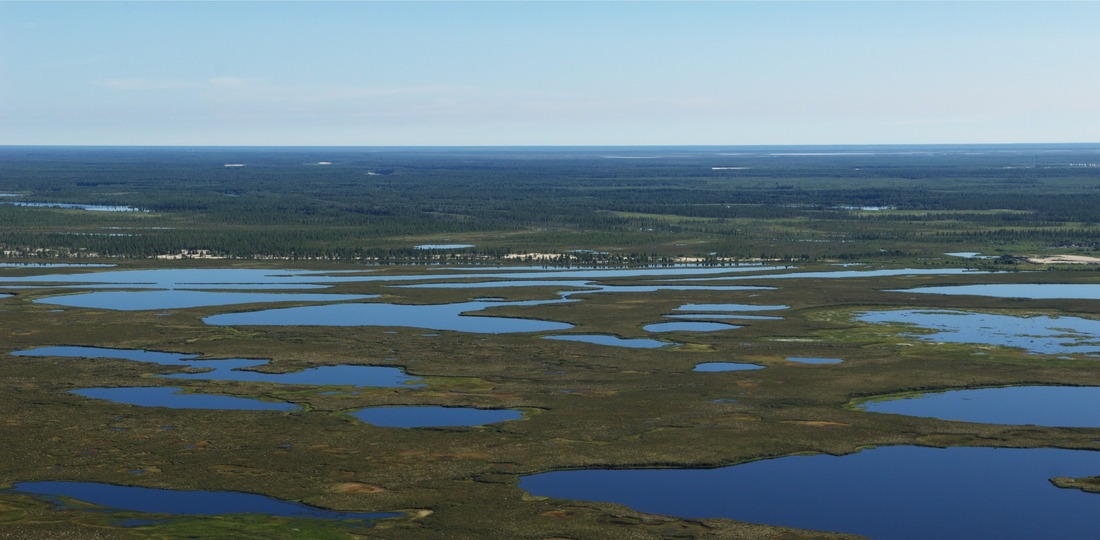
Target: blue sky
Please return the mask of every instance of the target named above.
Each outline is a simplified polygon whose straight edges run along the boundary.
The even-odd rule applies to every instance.
[[[521,145],[838,144],[1100,142],[1100,2],[685,2],[0,2],[0,144],[255,145]]]

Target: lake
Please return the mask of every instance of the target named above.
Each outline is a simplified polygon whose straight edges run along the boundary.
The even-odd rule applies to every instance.
[[[402,407],[375,407],[362,409],[350,414],[366,423],[380,427],[397,427],[404,428],[477,426],[520,419],[524,416],[520,411],[501,409],[483,409],[456,407],[424,406],[406,406]]]
[[[565,341],[575,341],[600,345],[630,348],[658,348],[672,345],[672,343],[652,339],[640,338],[627,339],[609,335],[560,335],[542,336],[546,339]]]
[[[975,312],[950,310],[887,310],[860,313],[855,318],[860,321],[874,323],[901,323],[932,332],[905,334],[912,337],[927,341],[983,344],[1022,348],[1032,353],[1051,354],[1091,354],[1100,352],[1100,320],[1071,317],[1038,316],[1022,317]]]
[[[824,365],[839,364],[843,362],[843,359],[838,358],[816,357],[787,357],[786,361],[795,363],[817,365]]]
[[[651,332],[671,332],[675,331],[692,332],[710,332],[735,329],[740,328],[740,326],[713,322],[698,322],[684,321],[682,322],[669,322],[649,324],[643,327],[643,330]]]
[[[416,388],[424,385],[411,384],[419,379],[408,375],[401,368],[364,365],[325,365],[288,373],[267,373],[252,370],[270,363],[268,359],[198,359],[199,355],[127,349],[116,349],[74,346],[53,346],[16,351],[9,354],[22,357],[73,357],[91,359],[97,358],[118,359],[205,370],[201,373],[182,373],[158,376],[166,378],[252,382],[282,384],[329,385],[366,387],[399,387]]]
[[[70,498],[115,510],[161,514],[186,515],[218,515],[251,513],[296,518],[350,520],[373,520],[398,516],[394,513],[354,513],[334,511],[249,493],[221,491],[179,490],[157,489],[88,482],[42,481],[16,483],[8,492],[43,495],[51,498],[60,497]]]
[[[108,400],[117,403],[151,407],[160,407],[184,409],[235,410],[260,411],[279,411],[286,412],[300,410],[298,406],[283,402],[271,402],[241,397],[195,393],[184,393],[183,388],[171,387],[113,387],[111,388],[89,388],[74,390],[70,392],[88,398]]]
[[[468,315],[491,307],[515,305],[537,305],[563,301],[561,300],[528,302],[492,302],[476,301],[450,304],[418,305],[370,303],[336,304],[275,309],[210,316],[203,319],[207,324],[240,326],[255,325],[356,326],[407,327],[426,329],[492,334],[527,332],[544,332],[566,330],[574,326],[567,323],[522,318]]]
[[[977,423],[1095,428],[1100,426],[1100,387],[1040,386],[1021,386],[943,391],[915,396],[900,396],[896,399],[873,400],[862,403],[859,408],[869,412],[897,414]]]
[[[1095,300],[1100,299],[1100,284],[1056,284],[1044,283],[1042,284],[989,284],[925,287],[909,289],[891,290],[887,292],[898,292],[928,294],[959,295],[970,295],[1004,298],[1047,299],[1084,299]]]
[[[1055,449],[933,448],[902,446],[870,449],[846,456],[819,455],[782,457],[715,469],[658,469],[558,471],[523,477],[518,486],[536,496],[619,503],[643,512],[691,518],[726,518],[765,524],[858,534],[878,539],[995,538],[1002,540],[1049,538],[1088,538],[1095,537],[1100,495],[1058,488],[1049,483],[1050,477],[1076,477],[1100,474],[1100,452]]]
[[[754,364],[724,362],[707,362],[694,365],[693,371],[698,372],[717,372],[740,371],[746,371],[762,369],[765,367]]]

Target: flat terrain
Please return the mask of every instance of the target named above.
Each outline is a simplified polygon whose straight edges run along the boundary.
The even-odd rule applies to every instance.
[[[0,203],[17,201],[130,206],[144,211],[112,212],[0,204],[0,262],[101,263],[115,268],[0,267],[0,330],[0,354],[57,345],[164,351],[218,358],[270,358],[259,370],[278,374],[331,364],[401,367],[425,386],[385,388],[161,378],[186,369],[127,360],[0,356],[0,487],[27,481],[68,480],[163,488],[243,491],[344,511],[400,513],[367,528],[363,523],[237,515],[205,517],[162,516],[127,527],[150,516],[0,491],[0,538],[64,537],[417,538],[830,538],[833,534],[713,518],[695,519],[649,514],[611,503],[533,497],[516,486],[522,476],[551,470],[640,467],[709,468],[793,454],[843,454],[886,445],[1100,448],[1097,429],[972,423],[863,412],[853,405],[862,399],[918,391],[1023,385],[1100,386],[1097,358],[1083,354],[1034,354],[1018,348],[922,340],[912,327],[859,322],[857,313],[889,309],[950,309],[1019,316],[1053,315],[1100,319],[1098,300],[1001,298],[907,293],[908,288],[973,284],[1095,284],[1099,211],[1098,168],[1077,165],[1100,160],[1096,147],[887,148],[869,156],[780,156],[782,149],[676,148],[660,159],[605,159],[600,149],[195,149],[86,149],[0,148]],[[66,307],[50,302],[62,296],[104,289],[17,281],[21,276],[170,268],[231,268],[348,271],[378,277],[295,292],[380,296],[353,302],[424,306],[494,298],[500,305],[472,314],[570,323],[568,330],[487,334],[405,326],[211,325],[203,317],[311,304],[296,301],[144,310]],[[686,260],[705,265],[759,264],[711,276],[606,275],[583,280],[610,290],[569,296],[575,302],[551,302],[578,285],[409,288],[400,284],[498,280],[487,278],[438,278],[442,274],[492,274],[492,266],[522,266],[528,253],[550,254],[533,269],[646,266]],[[129,405],[73,395],[75,388],[178,386],[188,391],[287,402],[300,408],[291,412],[175,409]],[[349,414],[367,406],[432,405],[520,410],[524,419],[481,426],[403,429],[371,426]],[[787,307],[751,313],[780,319],[722,320],[741,327],[715,332],[647,332],[643,326],[669,320],[681,305],[723,303]],[[670,345],[647,350],[541,338],[565,334],[661,339]],[[692,371],[703,362],[753,363],[765,369],[712,373]],[[818,365],[789,362],[789,357],[840,358],[843,363]],[[417,250],[420,244],[473,244],[469,248]],[[683,285],[752,287],[741,290],[686,289]],[[854,274],[777,277],[785,274],[839,271]],[[146,286],[121,283],[106,290],[137,291]],[[952,252],[977,252],[988,258],[951,257]],[[1060,484],[1088,489],[1088,478]],[[922,272],[858,273],[908,268]]]

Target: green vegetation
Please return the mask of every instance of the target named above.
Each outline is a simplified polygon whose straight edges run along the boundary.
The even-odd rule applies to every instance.
[[[398,365],[428,384],[423,388],[320,387],[155,378],[178,371],[169,366],[103,359],[1,357],[0,375],[0,487],[31,480],[78,480],[167,488],[247,491],[350,512],[403,512],[368,529],[359,524],[245,516],[173,517],[126,529],[117,520],[147,516],[97,511],[0,490],[0,537],[479,538],[840,538],[844,536],[714,519],[684,519],[646,514],[614,504],[533,498],[515,487],[520,475],[558,469],[611,466],[711,467],[798,453],[845,453],[880,445],[1100,448],[1094,430],[975,424],[856,411],[852,400],[915,391],[1028,384],[1100,385],[1095,359],[1078,355],[1050,357],[1002,347],[924,342],[904,335],[901,327],[854,322],[852,313],[868,309],[940,308],[1100,317],[1100,302],[1081,300],[1029,300],[908,294],[892,289],[978,283],[1100,283],[1093,267],[1025,264],[1017,256],[1048,254],[1095,255],[1100,223],[1100,168],[1074,165],[1100,161],[1100,149],[1079,147],[1003,147],[882,156],[769,156],[783,149],[751,149],[752,155],[726,155],[730,149],[663,149],[664,159],[607,159],[601,154],[658,154],[644,149],[53,149],[0,147],[0,195],[0,200],[125,205],[150,212],[97,212],[0,204],[0,244],[13,261],[118,263],[121,268],[285,267],[288,258],[297,269],[373,269],[384,276],[428,273],[423,267],[363,264],[413,262],[502,263],[504,255],[582,250],[570,264],[771,258],[793,261],[804,271],[836,270],[835,261],[860,262],[879,267],[971,267],[1042,272],[780,280],[764,276],[724,284],[774,286],[762,291],[666,291],[583,295],[580,303],[497,307],[490,314],[570,322],[570,333],[654,338],[641,329],[684,304],[725,302],[791,306],[776,320],[734,321],[744,327],[724,332],[660,334],[682,346],[632,350],[521,334],[485,335],[411,328],[290,326],[221,327],[202,324],[201,317],[269,305],[137,311],[64,308],[32,301],[73,290],[52,286],[1,288],[1,353],[49,345],[77,345],[195,353],[211,358],[271,358],[270,371],[290,371],[326,364]],[[292,402],[304,409],[293,413],[183,410],[122,405],[69,394],[74,388],[155,385]],[[346,413],[368,406],[417,404],[523,409],[526,419],[480,427],[406,430],[369,427]],[[555,298],[556,287],[477,289],[401,289],[378,282],[341,283],[324,292],[384,295],[383,301],[413,304],[456,302],[490,296],[516,300]],[[766,369],[723,373],[692,373],[695,364],[712,361],[752,362]],[[234,260],[151,260],[181,250],[202,250]],[[806,365],[787,362],[788,357],[842,357],[842,365]],[[411,249],[428,243],[475,243],[454,253]],[[945,257],[954,251],[979,251],[998,259]],[[44,272],[38,269],[0,268],[0,277]],[[636,284],[638,279],[620,278],[605,283]]]
[[[1093,252],[1100,227],[1100,187],[1096,183],[1097,149],[1089,146],[1040,146],[875,148],[869,155],[787,156],[791,148],[553,149],[400,149],[309,148],[287,149],[225,148],[67,149],[24,147],[0,148],[0,193],[20,195],[0,200],[129,206],[150,212],[104,212],[0,205],[0,248],[15,255],[143,258],[192,250],[224,257],[404,262],[436,258],[441,254],[411,249],[419,243],[469,243],[477,246],[444,255],[478,261],[535,250],[558,253],[579,249],[607,251],[612,262],[653,262],[676,256],[815,260],[832,258],[860,260],[935,255],[945,250],[980,249],[992,254],[1042,253],[1050,249]]]

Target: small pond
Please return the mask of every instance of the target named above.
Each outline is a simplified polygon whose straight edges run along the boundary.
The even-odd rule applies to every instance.
[[[1079,299],[1096,300],[1100,299],[1100,284],[989,284],[925,287],[886,291],[891,292],[954,295],[970,295],[1003,298],[1049,299]]]
[[[856,316],[857,320],[874,323],[902,323],[933,331],[929,333],[914,333],[909,336],[928,341],[983,344],[1022,348],[1032,353],[1051,354],[1090,354],[1100,352],[1100,320],[1066,317],[1037,316],[1021,317],[974,312],[947,310],[886,310],[861,313]]]
[[[673,314],[665,315],[666,318],[675,319],[683,319],[698,320],[702,319],[711,320],[780,320],[784,317],[774,316],[750,315],[730,313],[694,313],[690,314]]]
[[[416,305],[377,303],[361,303],[298,307],[216,315],[202,319],[209,325],[286,325],[319,326],[368,326],[401,327],[493,334],[521,332],[541,332],[565,330],[574,327],[569,323],[509,317],[473,316],[465,314],[497,306],[536,305],[560,302],[567,300],[507,302],[490,302],[478,301],[450,304]]]
[[[1053,449],[883,447],[844,456],[821,455],[784,457],[715,469],[584,470],[544,473],[522,478],[519,487],[536,496],[619,503],[644,512],[691,518],[726,518],[773,525],[858,534],[878,539],[995,538],[1001,540],[1047,538],[1087,538],[1095,536],[1100,495],[1054,487],[1048,480],[1053,477],[1079,477],[1100,474],[1100,452]]]
[[[638,338],[628,339],[610,335],[594,335],[562,335],[544,336],[545,339],[582,342],[600,345],[630,348],[658,348],[670,345],[672,344],[658,340],[643,338]]]
[[[183,373],[160,376],[168,378],[230,381],[259,382],[280,384],[341,385],[363,387],[407,387],[412,388],[424,386],[410,383],[419,380],[394,367],[355,365],[337,365],[321,366],[288,373],[267,373],[251,370],[269,363],[267,359],[219,359],[199,360],[198,356],[167,352],[73,346],[38,347],[37,348],[13,352],[12,356],[102,358],[119,359],[206,370],[201,373]]]
[[[300,409],[297,405],[283,402],[271,402],[248,398],[210,394],[184,393],[182,388],[172,387],[115,387],[111,388],[89,388],[73,390],[73,394],[89,398],[108,400],[118,403],[151,407],[162,407],[180,409],[241,410],[258,411],[295,411]]]
[[[502,409],[485,409],[431,406],[405,406],[401,407],[375,407],[363,409],[350,413],[355,417],[369,424],[381,427],[397,427],[404,428],[478,426],[523,418],[521,411]]]
[[[675,311],[704,312],[731,312],[754,311],[761,311],[789,309],[789,306],[783,305],[764,305],[742,304],[685,304],[675,308]]]
[[[19,482],[7,491],[47,496],[51,498],[62,497],[70,498],[115,510],[161,514],[188,515],[218,515],[252,513],[295,518],[350,520],[373,520],[398,516],[393,513],[351,513],[334,511],[249,493],[221,491],[175,490],[122,486],[103,483],[52,481],[39,482]]]
[[[472,248],[476,246],[473,244],[423,244],[414,246],[414,249],[421,250],[450,250]]]
[[[714,322],[701,322],[685,321],[683,322],[669,322],[649,324],[643,327],[643,330],[651,332],[671,332],[675,331],[694,332],[710,332],[735,329],[740,327],[740,326]]]
[[[725,362],[708,362],[695,365],[693,371],[698,372],[716,372],[739,371],[745,371],[763,369],[764,366],[753,364]]]
[[[816,357],[789,357],[785,359],[789,362],[804,364],[819,365],[839,364],[843,362],[843,359],[838,358]]]
[[[885,413],[979,423],[1093,428],[1100,427],[1100,387],[1034,386],[1022,386],[944,391],[916,396],[902,396],[896,399],[877,400],[861,403],[860,408],[868,412]]]

